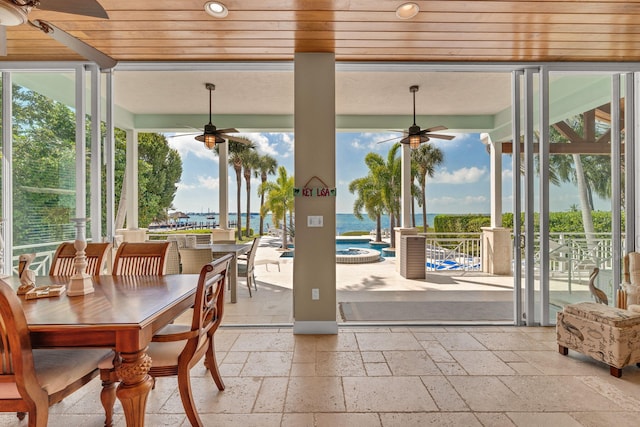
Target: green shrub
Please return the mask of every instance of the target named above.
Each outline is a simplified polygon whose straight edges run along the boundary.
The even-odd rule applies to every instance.
[[[369,235],[369,231],[348,231],[342,233],[341,236],[356,236]]]

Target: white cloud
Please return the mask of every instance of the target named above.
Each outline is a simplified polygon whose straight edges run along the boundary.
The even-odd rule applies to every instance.
[[[355,148],[366,150],[384,151],[389,150],[394,143],[399,142],[403,135],[399,132],[392,132],[388,133],[360,133],[361,138],[357,138],[353,140],[352,145]],[[394,140],[387,141],[391,139]]]
[[[450,172],[445,168],[440,169],[435,173],[433,178],[427,180],[432,183],[449,184],[467,184],[479,182],[487,173],[487,168],[485,167],[479,168],[474,166],[472,167],[464,167],[454,171]]]
[[[513,178],[513,174],[511,169],[507,169],[502,171],[502,179],[505,180],[509,180]]]
[[[203,187],[207,189],[218,189],[219,187],[219,178],[215,178],[210,176],[198,176],[197,179],[199,184],[198,187],[201,188]],[[192,188],[197,186],[191,186]]]
[[[195,135],[191,134],[176,134],[172,136],[168,134],[166,136],[170,147],[177,150],[181,158],[184,159],[188,154],[192,154],[197,157],[208,159],[214,159],[217,164],[218,161],[218,157],[216,153],[206,148],[202,142],[195,140]]]
[[[468,205],[476,204],[480,203],[484,203],[488,201],[487,197],[483,196],[465,196],[463,200],[463,204]]]

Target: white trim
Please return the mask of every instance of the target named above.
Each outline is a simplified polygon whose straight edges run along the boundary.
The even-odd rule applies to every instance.
[[[338,334],[338,325],[336,321],[294,321],[293,332],[295,334]]]
[[[2,142],[2,198],[1,217],[5,219],[0,224],[3,241],[3,247],[2,256],[3,258],[1,274],[12,274],[13,240],[13,206],[14,202],[13,195],[13,141],[12,132],[13,128],[12,115],[12,107],[13,103],[12,90],[13,85],[11,73],[2,72],[2,104],[4,108],[2,110]]]

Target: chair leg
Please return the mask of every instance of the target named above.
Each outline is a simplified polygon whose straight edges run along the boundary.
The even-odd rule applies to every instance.
[[[190,380],[190,371],[189,367],[179,367],[178,378],[178,386],[184,410],[190,422],[191,426],[196,426],[201,427],[203,426],[194,403],[193,398]]]
[[[252,297],[251,282],[251,274],[247,273],[246,280],[249,293],[250,297]]]
[[[254,289],[257,293],[257,283],[255,279],[255,275],[252,271],[251,277],[252,275],[252,280],[254,287]]]
[[[221,376],[219,370],[215,354],[214,343],[213,336],[210,339],[210,344],[207,350],[205,357],[204,365],[209,370],[214,381],[218,389],[221,391],[225,390],[225,386]]]

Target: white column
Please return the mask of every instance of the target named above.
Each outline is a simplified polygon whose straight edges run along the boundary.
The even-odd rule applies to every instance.
[[[115,234],[115,158],[114,113],[114,77],[112,71],[107,71],[106,76],[106,125],[104,146],[105,154],[104,153],[106,174],[105,176],[106,182],[106,237],[108,242],[113,242]]]
[[[92,240],[99,243],[102,239],[102,223],[101,219],[102,213],[102,163],[101,140],[101,75],[97,66],[91,66],[91,164],[90,209],[90,217],[91,221],[90,225]]]
[[[489,147],[490,153],[490,182],[491,192],[490,197],[491,221],[490,225],[492,228],[501,227],[502,221],[502,144],[491,141],[489,134],[482,134],[481,138],[483,143]],[[513,145],[519,142],[514,140]],[[514,173],[519,173],[519,171],[514,171]]]
[[[11,73],[7,72],[2,72],[2,101],[3,105],[2,112],[2,142],[2,209],[1,216],[4,220],[0,222],[1,232],[3,240],[3,249],[2,253],[3,261],[3,267],[0,271],[0,275],[5,274],[12,275],[13,237],[13,198],[12,149],[13,145],[12,132],[12,82]]]
[[[229,196],[228,187],[228,142],[226,139],[225,142],[218,145],[219,149],[219,210],[220,210],[219,214],[220,228],[224,229],[228,229],[228,200]]]
[[[85,127],[86,107],[85,96],[85,74],[84,67],[80,66],[76,68],[75,97],[76,129],[75,136],[76,159],[75,157],[76,174],[75,176],[76,182],[75,188],[76,190],[76,218],[86,218],[86,132]]]
[[[336,334],[338,330],[336,316],[336,265],[335,261],[336,203],[335,197],[295,197],[296,238],[293,274],[294,333],[299,334]],[[320,180],[329,187],[335,187],[335,55],[331,53],[296,53],[294,62],[295,82],[295,115],[294,119],[295,141],[294,153],[295,163],[295,187],[302,188],[308,182],[311,188],[321,186]],[[311,216],[322,218],[322,227],[310,227],[307,220]]]
[[[411,149],[409,144],[401,144],[401,162],[402,166],[401,171],[401,211],[400,226],[403,228],[407,228],[411,227],[411,205],[412,201],[411,188]],[[399,247],[399,241],[395,243]]]
[[[138,145],[137,141],[138,137],[138,132],[135,130],[127,130],[126,135],[126,157],[127,179],[126,185],[127,189],[127,198],[126,202],[127,206],[127,229],[138,229]]]

